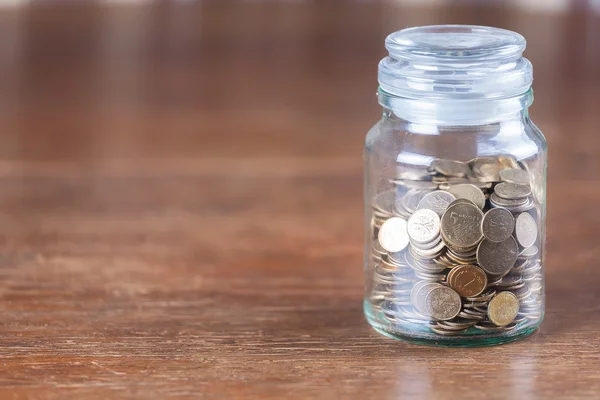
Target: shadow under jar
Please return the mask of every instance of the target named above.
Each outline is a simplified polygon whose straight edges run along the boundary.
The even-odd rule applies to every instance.
[[[449,346],[478,346],[500,344],[527,336],[541,324],[544,314],[545,182],[547,158],[546,142],[541,132],[529,118],[528,109],[533,100],[531,63],[522,56],[526,40],[518,33],[490,27],[449,25],[411,28],[390,34],[385,42],[389,55],[380,62],[378,99],[383,108],[383,117],[367,134],[364,154],[365,166],[365,316],[375,329],[387,336],[419,343]]]

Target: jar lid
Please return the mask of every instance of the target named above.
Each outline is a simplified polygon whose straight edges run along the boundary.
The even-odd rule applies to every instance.
[[[389,35],[384,43],[390,55],[380,61],[378,78],[381,90],[394,96],[416,99],[494,99],[516,96],[528,92],[532,82],[532,64],[521,56],[526,46],[526,41],[520,34],[507,30],[492,27],[461,25],[441,25],[410,28],[395,32]]]

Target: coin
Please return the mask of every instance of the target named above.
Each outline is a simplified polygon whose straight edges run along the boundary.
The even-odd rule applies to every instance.
[[[506,199],[496,195],[496,193],[492,193],[489,198],[492,206],[499,207],[504,207],[510,210],[511,209],[517,207],[525,206],[528,202],[528,198],[514,199]]]
[[[477,244],[483,236],[480,227],[483,216],[483,212],[475,205],[461,202],[453,205],[446,210],[441,219],[441,231],[443,239],[446,243],[457,247],[468,248]]]
[[[467,301],[478,302],[486,302],[490,300],[491,300],[496,293],[495,289],[487,287],[489,288],[484,292],[476,296],[466,298]]]
[[[397,252],[405,249],[409,242],[409,237],[407,231],[407,221],[399,217],[393,217],[384,222],[379,231],[379,236],[378,238],[379,242],[384,249],[389,252]]]
[[[412,288],[410,295],[410,298],[413,305],[418,312],[424,313],[424,310],[421,309],[421,306],[418,301],[418,296],[420,296],[419,291],[422,290],[425,285],[431,285],[432,283],[425,281],[418,281]]]
[[[429,315],[427,310],[426,299],[427,295],[434,289],[443,286],[438,283],[423,281],[424,282],[416,291],[414,297],[413,305],[421,314],[425,315]],[[412,291],[411,293],[411,299],[412,297]]]
[[[425,243],[418,243],[414,241],[411,241],[412,244],[420,250],[425,250],[432,249],[438,246],[442,241],[441,242],[441,237],[439,235],[429,242]]]
[[[485,205],[485,196],[481,189],[476,186],[472,184],[461,184],[452,186],[447,190],[451,193],[458,199],[466,199],[471,201],[475,204],[481,209],[483,209]]]
[[[497,294],[490,302],[488,306],[488,316],[490,320],[494,325],[502,327],[506,326],[512,322],[516,317],[519,311],[519,300],[513,293],[506,291]]]
[[[416,166],[404,164],[398,164],[396,168],[396,176],[398,179],[420,181],[426,179],[430,176],[429,171],[428,173],[427,168],[423,167],[420,168]]]
[[[495,182],[500,180],[499,176],[499,172],[503,169],[508,168],[496,157],[477,157],[469,162],[471,169],[477,180],[485,182]]]
[[[526,170],[520,169],[516,169],[510,168],[512,169],[507,169],[500,171],[499,176],[501,180],[512,183],[520,185],[524,185],[526,186],[530,185],[530,178],[529,174]]]
[[[451,203],[450,203],[449,207],[453,205],[461,203],[464,204],[471,204],[477,206],[473,201],[463,198],[457,198],[456,200]]]
[[[487,277],[485,273],[481,268],[470,265],[458,267],[452,278],[449,282],[450,287],[456,291],[461,297],[470,297],[479,295],[485,290],[487,283]]]
[[[410,189],[400,200],[400,202],[396,201],[395,209],[399,212],[406,211],[409,215],[413,213],[417,208],[418,204],[422,198],[426,194],[430,192],[425,190]]]
[[[418,204],[417,209],[428,209],[433,211],[437,213],[440,218],[451,202],[452,203],[456,199],[452,193],[440,190],[437,191],[431,192],[425,195]]]
[[[508,332],[515,328],[516,324],[510,324],[506,326],[500,327],[497,326],[493,324],[487,323],[484,321],[477,324],[473,326],[478,329],[490,332]]]
[[[427,243],[433,241],[439,236],[440,230],[440,219],[437,213],[428,209],[419,209],[408,219],[407,226],[408,235],[410,239],[417,243]]]
[[[462,334],[462,330],[460,331],[447,330],[436,326],[431,326],[429,329],[435,333],[439,335],[446,336],[458,336]]]
[[[479,245],[477,251],[477,261],[484,271],[491,275],[504,275],[513,267],[516,261],[518,253],[518,246],[514,238],[511,236],[503,242],[497,243],[484,239]]]
[[[474,325],[475,323],[473,320],[457,318],[455,318],[455,319],[447,321],[441,321],[437,322],[437,325],[449,328],[452,327],[458,328],[462,328],[464,329]]]
[[[526,248],[532,246],[536,241],[538,232],[538,228],[536,223],[532,216],[528,213],[525,212],[516,217],[516,226],[515,230],[517,239],[522,246]]]
[[[485,318],[485,314],[480,314],[467,312],[467,310],[461,310],[463,311],[459,312],[458,317],[471,320],[477,322],[482,320]]]
[[[535,256],[538,252],[539,251],[537,247],[532,245],[524,249],[519,255],[519,257],[531,257]]]
[[[437,184],[440,185],[448,185],[457,184],[468,183],[469,181],[468,179],[464,178],[450,177],[437,175],[432,177],[432,182]]]
[[[375,253],[379,255],[383,255],[387,253],[383,248],[379,242],[380,241],[375,241],[373,244],[373,249]]]
[[[493,242],[501,242],[507,239],[513,232],[515,225],[515,221],[511,212],[503,208],[494,208],[485,213],[481,225],[483,236],[487,239]]]
[[[422,249],[414,247],[412,250],[418,255],[422,257],[433,258],[434,258],[440,255],[443,250],[445,246],[445,245],[442,241],[438,241],[440,242],[434,247],[430,249]]]
[[[436,159],[432,161],[430,169],[443,175],[453,177],[463,177],[467,175],[468,169],[468,165],[462,162],[454,160],[440,159]]]
[[[434,288],[426,295],[426,299],[425,301],[427,313],[435,319],[438,320],[449,320],[457,316],[461,309],[462,303],[459,295],[453,290],[445,286],[439,286]]]
[[[517,285],[523,282],[523,281],[522,277],[518,275],[514,275],[510,274],[505,276],[501,279],[501,281],[496,283],[496,286],[500,288],[512,287]]]
[[[531,189],[527,186],[506,182],[502,182],[494,187],[494,192],[496,195],[505,199],[520,199],[529,196],[531,193]]]

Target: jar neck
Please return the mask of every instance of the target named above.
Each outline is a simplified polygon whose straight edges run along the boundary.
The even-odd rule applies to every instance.
[[[483,125],[522,118],[533,101],[533,89],[516,96],[497,99],[424,99],[405,98],[392,95],[379,88],[378,93],[378,100],[381,105],[399,118],[413,123],[433,125],[458,126],[466,126]]]

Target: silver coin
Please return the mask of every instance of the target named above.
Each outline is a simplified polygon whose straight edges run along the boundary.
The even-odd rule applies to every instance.
[[[499,176],[502,181],[513,183],[515,184],[529,186],[530,184],[530,178],[529,174],[526,170],[520,169],[510,169],[500,170]]]
[[[469,180],[465,178],[448,177],[444,176],[433,176],[432,178],[432,182],[437,184],[440,185],[449,185],[467,183],[469,182]]]
[[[471,204],[477,206],[473,201],[466,199],[462,198],[458,198],[458,199],[452,202],[449,206],[449,207],[454,205],[457,204],[461,203],[466,204]]]
[[[472,320],[455,318],[457,319],[455,319],[451,321],[441,321],[436,324],[441,325],[447,327],[459,327],[466,328],[471,326],[475,324]]]
[[[441,242],[441,237],[437,236],[435,239],[430,242],[426,243],[417,243],[413,241],[412,244],[420,250],[428,250],[438,246]]]
[[[489,201],[493,208],[498,207],[502,207],[507,209],[513,213],[513,214],[531,210],[531,209],[535,207],[535,203],[530,197],[526,197],[526,202],[519,206],[513,207],[505,206],[497,204],[494,204],[493,201]]]
[[[415,241],[417,243],[429,243],[438,237],[440,230],[440,219],[437,213],[429,209],[419,209],[408,219],[407,226],[408,234],[411,240]]]
[[[418,255],[422,257],[434,258],[440,255],[443,250],[445,246],[445,244],[441,241],[440,241],[437,246],[434,247],[430,249],[420,249],[416,247],[413,248],[413,251]]]
[[[536,241],[538,232],[538,228],[536,223],[532,216],[528,213],[524,212],[519,215],[516,219],[516,226],[515,230],[517,239],[521,245],[526,248],[532,246]]]
[[[530,195],[531,191],[530,187],[507,182],[502,182],[494,187],[494,192],[496,195],[505,199],[519,199],[524,198]]]
[[[466,310],[462,310],[458,315],[458,317],[471,320],[474,321],[480,321],[484,319],[485,318],[485,314],[474,314],[466,312]]]
[[[523,278],[521,276],[517,275],[510,274],[503,277],[500,282],[496,283],[496,285],[495,286],[503,288],[516,286],[517,285],[522,283],[523,282]]]
[[[496,195],[496,193],[492,193],[490,196],[490,202],[493,206],[498,207],[503,207],[509,209],[526,205],[529,202],[527,197],[519,199],[506,199]]]
[[[402,207],[409,212],[412,213],[416,210],[419,203],[425,194],[430,192],[421,190],[414,189],[410,189],[405,195],[402,199]],[[398,209],[398,203],[396,203],[396,209]]]
[[[460,161],[443,159],[436,159],[431,162],[430,170],[431,170],[448,177],[465,177],[468,172],[468,165]]]
[[[480,266],[490,275],[505,275],[514,265],[518,255],[518,246],[514,238],[511,236],[503,242],[497,243],[484,239],[479,245],[477,251],[477,260]]]
[[[435,328],[440,329],[445,332],[461,332],[467,329],[473,325],[475,324],[455,324],[457,325],[448,324],[444,321],[439,321],[435,327]]]
[[[458,336],[462,335],[464,330],[457,331],[444,329],[437,326],[430,326],[429,329],[433,332],[439,335],[444,336]]]
[[[418,288],[415,294],[415,301],[413,304],[417,310],[422,314],[427,316],[429,315],[427,311],[426,302],[426,298],[429,292],[438,287],[444,287],[438,283],[432,282],[426,282]]]
[[[376,254],[380,256],[385,254],[387,253],[380,244],[379,241],[374,241],[373,246],[373,250],[375,255]]]
[[[452,289],[448,287],[440,285],[441,286],[436,287],[427,293],[425,302],[427,313],[437,320],[449,320],[457,316],[461,310],[462,304],[460,296]]]
[[[491,288],[487,288],[483,293],[477,296],[469,297],[466,298],[467,301],[474,302],[486,302],[490,300],[496,293],[495,289]]]
[[[516,326],[517,325],[513,323],[502,327],[500,327],[490,323],[479,323],[473,326],[475,327],[475,328],[486,331],[491,332],[506,332],[511,330],[515,328]]]
[[[441,217],[445,210],[448,208],[449,204],[456,200],[453,194],[442,190],[438,190],[427,194],[422,198],[417,207],[417,209],[428,209],[433,211],[437,213]]]
[[[483,209],[485,205],[485,196],[481,189],[476,186],[472,184],[460,184],[449,187],[448,191],[455,196],[457,200],[460,199],[464,199],[472,201],[475,204],[481,209]]]
[[[451,246],[463,248],[470,248],[476,245],[481,240],[483,236],[481,232],[481,222],[483,218],[483,213],[476,205],[461,202],[453,205],[446,210],[441,219],[441,231],[444,241]]]
[[[399,164],[396,168],[396,176],[398,179],[420,181],[429,178],[430,174],[425,167],[409,166],[405,164]]]
[[[410,295],[411,301],[413,305],[418,311],[423,312],[420,308],[420,305],[417,300],[419,295],[420,295],[419,292],[424,286],[428,285],[432,285],[432,283],[425,281],[418,281],[412,288]]]
[[[535,256],[538,252],[538,247],[532,245],[524,249],[519,255],[519,257],[531,257]]]
[[[483,218],[481,227],[483,235],[485,238],[493,242],[502,242],[512,235],[515,225],[515,221],[511,212],[503,208],[494,208],[485,213]]]
[[[406,248],[409,242],[409,237],[407,231],[407,222],[402,218],[396,216],[385,221],[380,229],[378,238],[379,242],[384,249],[389,252],[398,252]]]
[[[397,190],[399,196],[401,196],[409,190],[411,189],[424,190],[436,190],[439,186],[431,181],[423,181],[403,180],[391,179],[390,182],[396,186]]]

